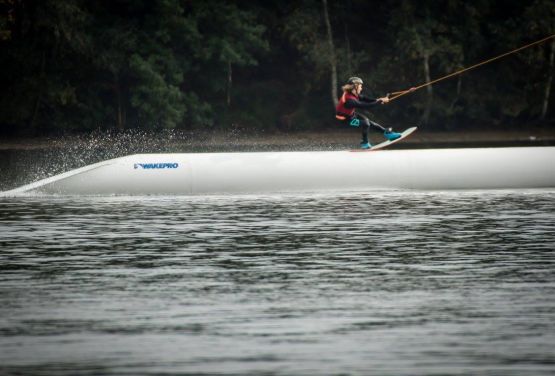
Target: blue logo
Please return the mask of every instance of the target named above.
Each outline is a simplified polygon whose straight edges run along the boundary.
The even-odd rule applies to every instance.
[[[178,163],[135,163],[134,165],[134,169],[176,169],[179,167]]]
[[[354,118],[354,120],[353,118],[349,124],[351,126],[355,127],[359,127],[360,125],[360,120],[356,118]]]

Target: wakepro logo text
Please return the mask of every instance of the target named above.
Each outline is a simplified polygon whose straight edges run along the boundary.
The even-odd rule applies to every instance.
[[[134,169],[176,169],[180,166],[179,165],[178,163],[135,163],[134,165]]]

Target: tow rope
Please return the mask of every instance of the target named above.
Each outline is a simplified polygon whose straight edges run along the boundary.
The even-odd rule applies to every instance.
[[[388,93],[389,100],[391,101],[396,99],[402,96],[420,89],[438,82],[452,77],[463,73],[470,70],[486,64],[504,57],[535,45],[540,44],[546,41],[555,37],[555,34],[551,35],[542,39],[526,45],[510,51],[498,56],[494,57],[471,66],[460,70],[439,78],[415,87],[405,90],[396,92]]]

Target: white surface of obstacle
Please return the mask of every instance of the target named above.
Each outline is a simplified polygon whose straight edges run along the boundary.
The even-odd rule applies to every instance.
[[[393,150],[359,153],[346,151],[312,152],[209,153],[173,154],[137,154],[106,161],[74,170],[2,193],[6,196],[28,193],[72,195],[146,195],[238,194],[330,190],[414,189],[419,190],[537,188],[555,187],[555,147],[514,147],[502,148]]]

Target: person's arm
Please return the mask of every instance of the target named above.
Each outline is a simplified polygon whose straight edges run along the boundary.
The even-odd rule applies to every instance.
[[[378,104],[383,104],[389,102],[389,98],[385,97],[374,99],[362,96],[363,97],[359,97],[360,100],[352,99],[353,98],[349,99],[345,102],[345,107],[349,109],[354,108],[363,108],[363,109],[372,107]]]
[[[359,95],[359,100],[363,102],[367,102],[376,103],[377,98],[371,98],[365,95],[361,95],[363,94]]]
[[[381,97],[376,99],[368,97],[364,95],[360,95],[359,98],[360,99],[363,101],[374,103],[382,103],[380,104],[388,103],[390,99],[389,100],[389,95],[384,96],[386,97]]]

